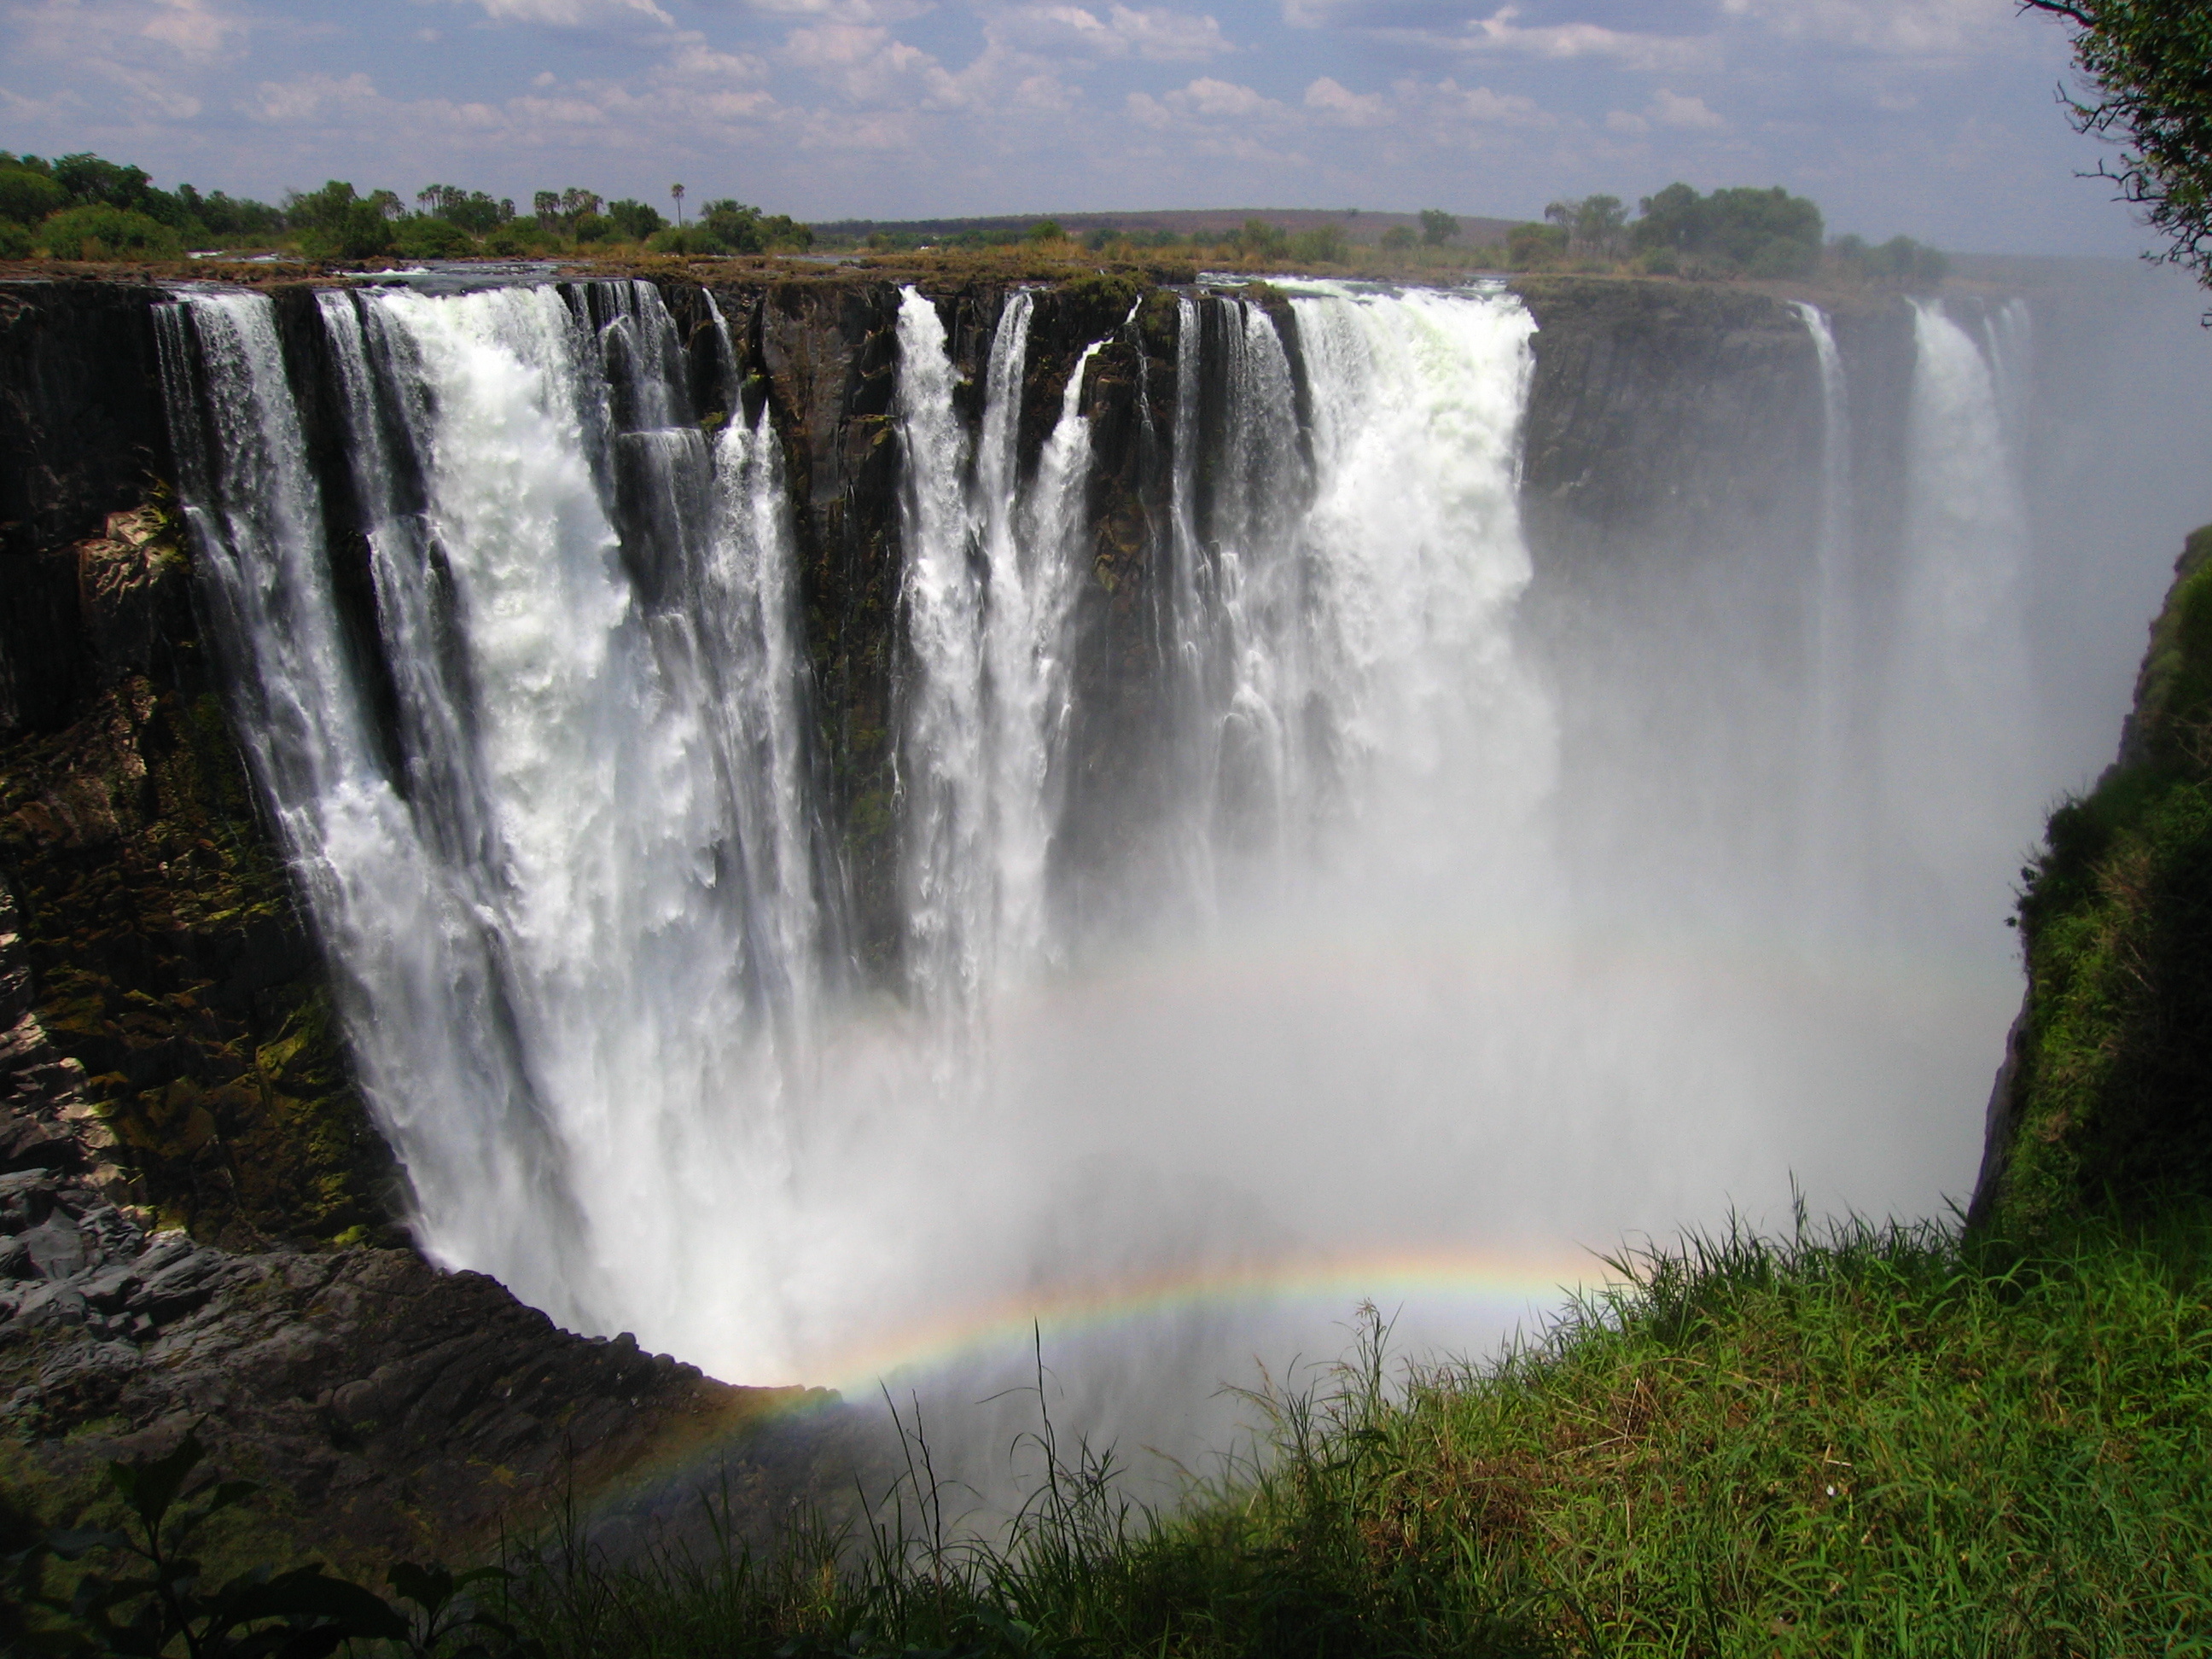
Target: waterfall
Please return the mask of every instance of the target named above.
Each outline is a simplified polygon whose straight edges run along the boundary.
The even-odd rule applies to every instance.
[[[899,459],[892,706],[897,962],[853,969],[798,590],[799,545],[772,400],[745,416],[736,347],[709,300],[690,343],[652,285],[623,281],[434,297],[385,290],[324,293],[308,314],[330,365],[338,442],[310,444],[268,300],[195,292],[161,313],[182,493],[248,753],[333,963],[364,1090],[414,1183],[417,1235],[441,1261],[487,1270],[568,1324],[640,1337],[744,1381],[820,1380],[873,1334],[1219,1269],[1280,1248],[1406,1249],[1556,1224],[1559,1203],[1534,1169],[1644,1170],[1676,1129],[1676,1079],[1737,1102],[1754,1027],[1714,1026],[1698,973],[1668,979],[1575,914],[1574,869],[1553,843],[1559,714],[1522,635],[1533,569],[1518,499],[1535,323],[1510,294],[1300,284],[1279,300],[1202,291],[1176,297],[1172,388],[1139,405],[1161,444],[1149,566],[1105,536],[1103,464],[1127,465],[1130,434],[1103,420],[1133,326],[1076,352],[1052,296],[1015,290],[972,343],[917,289],[898,295],[889,428]],[[1980,333],[1923,309],[1905,617],[1956,562],[2004,557],[2003,492],[1955,499],[1943,478],[2005,464],[2019,326],[1994,313]],[[1108,875],[1080,864],[1085,797],[1069,775],[1098,743],[1139,753],[1158,796]],[[1932,603],[1895,646],[1947,710],[1965,692],[1929,678],[1980,647]],[[1153,674],[1136,728],[1086,732],[1085,699],[1106,674]],[[1851,550],[1839,527],[1817,572],[1828,646],[1848,655]],[[1832,511],[1845,524],[1841,372],[1826,356]],[[728,415],[706,433],[687,386],[693,350]],[[1701,1146],[1753,1145],[1712,1108]],[[1587,1178],[1612,1217],[1629,1176]],[[1927,723],[1883,729],[1925,759]],[[1075,882],[1128,888],[1073,903]]]
[[[430,299],[406,293],[320,295],[394,695],[398,767],[389,767],[333,595],[322,514],[264,299],[195,295],[165,309],[161,329],[194,538],[252,761],[340,976],[366,1093],[410,1176],[422,1244],[439,1259],[495,1273],[526,1299],[584,1328],[680,1329],[774,1352],[779,1294],[770,1223],[789,1167],[786,1088],[817,1016],[828,921],[811,845],[786,506],[772,431],[732,421],[711,453],[690,417],[670,319],[649,284],[597,284]]]
[[[2025,635],[2028,533],[2019,463],[2020,398],[2027,372],[2028,320],[2025,305],[2014,301],[1964,326],[1936,300],[1914,301],[1915,364],[1907,432],[1911,461],[1903,543],[1905,561],[1891,652],[1883,733],[1888,813],[1902,848],[1954,906],[1963,897],[1984,910],[2001,906],[2004,877],[2034,831],[2027,746],[2035,722]]]
[[[1861,873],[1845,824],[1853,811],[1851,763],[1858,696],[1857,599],[1851,494],[1852,460],[1847,381],[1829,318],[1817,305],[1794,301],[1814,345],[1820,379],[1822,435],[1820,505],[1813,578],[1806,594],[1806,678],[1803,787],[1799,833],[1799,891],[1815,945],[1838,921],[1825,898],[1853,884]]]

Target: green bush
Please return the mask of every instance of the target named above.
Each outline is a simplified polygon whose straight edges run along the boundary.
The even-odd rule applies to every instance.
[[[550,240],[533,220],[514,219],[498,226],[484,237],[482,245],[485,252],[503,258],[532,258],[544,253],[550,246]]]
[[[93,260],[163,260],[180,258],[184,251],[183,240],[176,231],[141,213],[103,205],[88,205],[67,209],[48,216],[37,228],[35,242],[58,258]]]
[[[36,248],[36,240],[32,230],[22,225],[7,220],[0,220],[0,259],[22,259],[29,257]]]
[[[426,215],[417,215],[398,221],[393,228],[394,241],[398,252],[412,258],[451,258],[475,252],[475,240],[465,230],[448,219]]]
[[[621,240],[643,243],[665,226],[665,219],[650,204],[634,199],[626,198],[610,203],[605,214],[615,224]]]
[[[67,195],[63,187],[46,173],[21,167],[0,167],[0,218],[25,225],[35,223],[67,205]]]
[[[1817,269],[1822,252],[1823,221],[1819,207],[1808,198],[1792,197],[1781,187],[1722,189],[1703,197],[1693,187],[1678,182],[1641,201],[1641,216],[1631,228],[1631,241],[1638,251],[1671,248],[1684,265],[1773,277],[1808,276]]]
[[[1571,240],[1567,228],[1560,224],[1527,222],[1513,226],[1507,234],[1507,263],[1510,269],[1520,270],[1543,269],[1559,264],[1566,258]]]
[[[1291,242],[1291,257],[1304,264],[1340,264],[1349,255],[1349,238],[1341,225],[1327,222],[1292,236]]]

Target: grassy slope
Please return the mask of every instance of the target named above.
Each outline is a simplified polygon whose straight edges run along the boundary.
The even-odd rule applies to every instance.
[[[841,1582],[826,1540],[806,1541],[774,1571],[728,1564],[538,1577],[526,1601],[555,1655],[1101,1652],[1128,1655],[2201,1653],[2212,1650],[2212,1311],[2205,1302],[2212,1220],[2191,1214],[2153,1237],[2095,1231],[2033,1260],[1967,1251],[1942,1231],[1860,1228],[1778,1245],[1736,1236],[1634,1261],[1632,1280],[1502,1366],[1392,1376],[1372,1334],[1321,1395],[1264,1401],[1274,1427],[1261,1472],[1159,1525],[1119,1510],[1077,1461],[1037,1495],[1020,1552],[920,1549],[898,1570],[881,1538]]]

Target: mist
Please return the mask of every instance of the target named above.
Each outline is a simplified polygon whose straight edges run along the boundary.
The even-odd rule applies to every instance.
[[[969,369],[939,304],[910,289],[896,310],[899,581],[894,964],[858,961],[846,846],[826,823],[782,452],[768,409],[703,433],[667,309],[648,284],[323,296],[396,714],[383,734],[318,549],[333,509],[307,467],[267,301],[193,295],[164,314],[162,345],[186,503],[249,756],[331,955],[366,1091],[410,1178],[421,1243],[588,1333],[623,1330],[733,1382],[823,1383],[918,1409],[957,1477],[997,1492],[1041,1352],[1058,1429],[1115,1445],[1154,1485],[1232,1439],[1241,1386],[1337,1354],[1359,1300],[1381,1306],[1406,1354],[1482,1353],[1543,1321],[1626,1239],[1812,1212],[1940,1217],[1972,1187],[1985,1094],[2021,989],[2009,895],[2050,805],[2110,757],[2148,617],[2212,473],[2212,352],[2179,278],[2092,264],[2030,267],[1941,300],[1780,313],[1760,358],[1691,419],[1539,375],[1567,301],[1289,283],[1286,308],[1202,289],[1104,337],[1041,393],[1024,379],[1038,297],[1010,295]],[[1132,623],[1093,579],[1099,364],[1139,363],[1137,453],[1150,473],[1146,589]],[[1085,700],[1103,675],[1144,682],[1143,718],[1109,722]],[[1589,428],[1618,434],[1621,471],[1563,459]]]

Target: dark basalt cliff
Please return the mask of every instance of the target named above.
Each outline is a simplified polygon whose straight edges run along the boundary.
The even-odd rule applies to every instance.
[[[562,1334],[479,1276],[438,1274],[404,1246],[404,1189],[354,1091],[322,969],[229,737],[176,517],[149,287],[88,282],[0,287],[0,1409],[14,1435],[1,1464],[61,1492],[113,1447],[207,1414],[220,1456],[294,1489],[302,1536],[364,1548],[398,1547],[401,1504],[428,1529],[461,1533],[541,1492],[570,1454],[590,1480],[747,1419],[760,1400],[626,1346]],[[1707,559],[1717,523],[1747,549],[1804,543],[1821,421],[1816,362],[1802,319],[1763,294],[1668,283],[1546,279],[1520,285],[1538,323],[1524,494],[1539,585],[1570,589],[1629,545]],[[685,344],[696,408],[708,425],[771,416],[792,502],[820,780],[863,975],[892,978],[897,963],[893,738],[900,699],[901,512],[894,410],[898,289],[862,279],[725,287],[661,284]],[[1137,735],[1157,726],[1178,319],[1175,295],[1106,276],[1037,292],[1019,427],[1021,465],[1033,469],[1081,353],[1098,341],[1079,395],[1093,439],[1091,565],[1077,604],[1067,829],[1055,849],[1064,902],[1079,907],[1140,847],[1162,795]],[[288,364],[331,520],[331,564],[374,679],[374,604],[311,289],[274,289]],[[1839,317],[1869,440],[1858,485],[1870,520],[1893,498],[1874,437],[1893,431],[1911,356],[1909,313],[1895,303]],[[974,417],[1004,285],[930,287]],[[1278,321],[1303,386],[1291,307],[1260,291]]]

